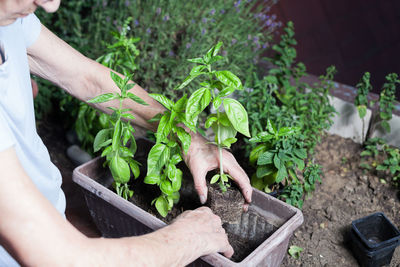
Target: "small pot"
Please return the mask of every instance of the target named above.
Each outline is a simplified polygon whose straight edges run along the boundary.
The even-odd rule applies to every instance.
[[[375,267],[390,264],[395,249],[400,243],[400,232],[381,211],[354,221],[352,223],[352,227],[350,235],[353,253],[362,267]]]

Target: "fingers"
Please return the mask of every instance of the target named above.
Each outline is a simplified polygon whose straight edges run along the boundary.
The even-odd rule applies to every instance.
[[[250,180],[246,173],[245,172],[240,166],[233,155],[227,151],[224,151],[224,152],[223,156],[225,160],[223,161],[224,169],[233,179],[236,182],[240,189],[247,203],[250,203],[252,198],[252,188],[250,184]]]
[[[193,173],[193,175],[194,185],[197,192],[198,193],[201,204],[205,204],[206,203],[208,191],[205,178],[207,170],[200,170],[200,171]]]
[[[224,250],[224,252],[222,252],[225,257],[230,258],[231,258],[234,253],[234,250],[232,246],[228,243],[227,247]]]

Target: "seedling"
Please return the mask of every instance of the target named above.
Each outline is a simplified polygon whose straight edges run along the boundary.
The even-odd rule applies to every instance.
[[[107,157],[105,163],[110,168],[114,181],[113,185],[118,195],[126,199],[132,197],[133,191],[127,186],[132,173],[136,179],[139,175],[139,163],[133,159],[136,149],[136,143],[133,135],[134,129],[130,123],[122,119],[133,120],[136,118],[130,113],[131,109],[122,107],[123,101],[129,99],[143,105],[149,105],[128,90],[134,88],[135,83],[129,83],[131,77],[127,76],[123,78],[113,72],[110,72],[111,78],[120,90],[120,93],[108,93],[100,95],[88,101],[88,103],[101,103],[113,100],[119,100],[119,108],[108,107],[112,112],[110,119],[110,127],[103,129],[97,133],[93,143],[94,152],[102,150],[101,156]]]

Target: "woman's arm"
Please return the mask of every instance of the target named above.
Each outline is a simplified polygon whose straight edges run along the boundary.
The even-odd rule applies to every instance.
[[[224,252],[229,258],[233,253],[233,249],[229,244],[225,233],[221,225],[221,220],[207,208],[202,208],[182,214],[174,223],[162,229],[147,235],[117,239],[106,239],[100,238],[90,239],[84,236],[62,217],[59,213],[39,191],[25,172],[16,155],[14,148],[10,148],[0,152],[0,168],[2,172],[0,176],[0,243],[22,266],[130,266],[184,266],[200,256],[216,252]]]

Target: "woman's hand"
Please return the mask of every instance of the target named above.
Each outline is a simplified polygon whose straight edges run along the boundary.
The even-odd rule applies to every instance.
[[[185,156],[184,159],[192,174],[194,181],[195,187],[198,193],[201,203],[204,204],[207,199],[207,194],[208,190],[206,184],[206,175],[208,171],[215,169],[219,167],[219,155],[217,146],[207,143],[207,140],[199,134],[193,134],[190,146],[188,152]],[[223,171],[231,176],[240,188],[247,203],[244,207],[245,211],[248,205],[247,204],[251,202],[252,192],[252,188],[250,184],[250,181],[247,175],[230,152],[223,150],[222,156],[223,158]]]

